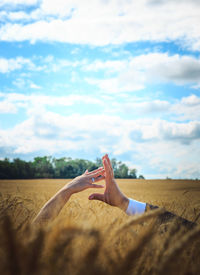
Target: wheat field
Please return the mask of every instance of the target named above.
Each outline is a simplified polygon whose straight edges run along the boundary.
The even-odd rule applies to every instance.
[[[168,180],[117,180],[121,190],[129,197],[161,207],[160,209],[147,212],[140,216],[128,216],[120,210],[97,201],[89,201],[88,197],[94,190],[89,190],[73,195],[59,215],[56,220],[43,227],[33,228],[30,223],[45,202],[70,180],[55,180],[46,179],[42,180],[0,180],[0,274],[21,274],[25,275],[32,274],[98,274],[200,274],[200,181]],[[198,225],[191,230],[182,226],[176,220],[160,224],[157,219],[163,207],[168,210],[191,221],[195,221]]]

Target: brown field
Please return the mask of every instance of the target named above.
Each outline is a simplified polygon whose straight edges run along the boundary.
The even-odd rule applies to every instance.
[[[183,227],[175,221],[163,224],[159,224],[157,220],[157,210],[148,212],[141,216],[128,216],[120,210],[106,205],[97,201],[89,201],[87,196],[95,190],[88,190],[72,196],[56,220],[45,227],[36,229],[32,228],[30,223],[45,202],[69,180],[0,180],[0,274],[106,274],[200,274],[200,181],[170,180],[117,180],[121,189],[128,197],[162,207],[191,221],[196,221],[197,227],[191,230]]]

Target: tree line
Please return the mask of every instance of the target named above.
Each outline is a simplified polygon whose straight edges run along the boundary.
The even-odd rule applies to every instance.
[[[69,157],[65,158],[66,157],[56,159],[50,156],[45,156],[43,157],[35,157],[33,161],[28,161],[22,160],[18,158],[12,160],[12,161],[7,158],[0,160],[0,179],[22,179],[45,178],[73,178],[84,173],[86,170],[91,171],[98,168],[98,167],[102,166],[102,161],[99,157],[93,162],[88,160],[80,159],[73,159]],[[144,178],[141,174],[137,177],[137,169],[129,169],[127,165],[113,158],[111,160],[114,172],[115,178],[132,178],[134,179],[139,178],[143,179]]]

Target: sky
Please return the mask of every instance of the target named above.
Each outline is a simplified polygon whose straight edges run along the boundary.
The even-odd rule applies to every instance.
[[[37,156],[67,157],[88,159],[92,161],[106,153],[111,157],[126,163],[131,168],[135,168],[147,178],[200,178],[200,26],[200,0],[72,0],[0,0],[0,159],[7,157],[11,159],[18,158],[30,160]]]

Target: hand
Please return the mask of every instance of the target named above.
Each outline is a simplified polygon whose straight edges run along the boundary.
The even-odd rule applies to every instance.
[[[103,167],[101,167],[97,169],[92,171],[93,172],[88,172],[88,170],[86,170],[84,174],[73,179],[70,183],[63,187],[66,189],[69,191],[70,191],[71,195],[75,193],[80,192],[86,189],[91,188],[103,188],[104,186],[96,184],[95,183],[104,179],[105,179],[105,171]]]
[[[104,202],[112,206],[114,206],[118,207],[124,211],[127,209],[129,202],[128,198],[121,192],[114,178],[114,174],[113,172],[112,165],[109,158],[107,154],[102,158],[102,159],[105,171],[105,178],[106,186],[104,194],[95,193],[90,195],[89,198],[89,200],[99,200]]]
[[[105,186],[95,184],[94,182],[97,182],[103,179],[105,179],[105,171],[103,167],[101,167],[91,172],[86,171],[83,175],[79,176],[74,179],[68,184],[67,184],[60,190],[45,204],[36,217],[33,221],[33,224],[43,223],[48,221],[56,217],[64,206],[71,196],[73,194],[84,190],[88,188],[102,188]]]

